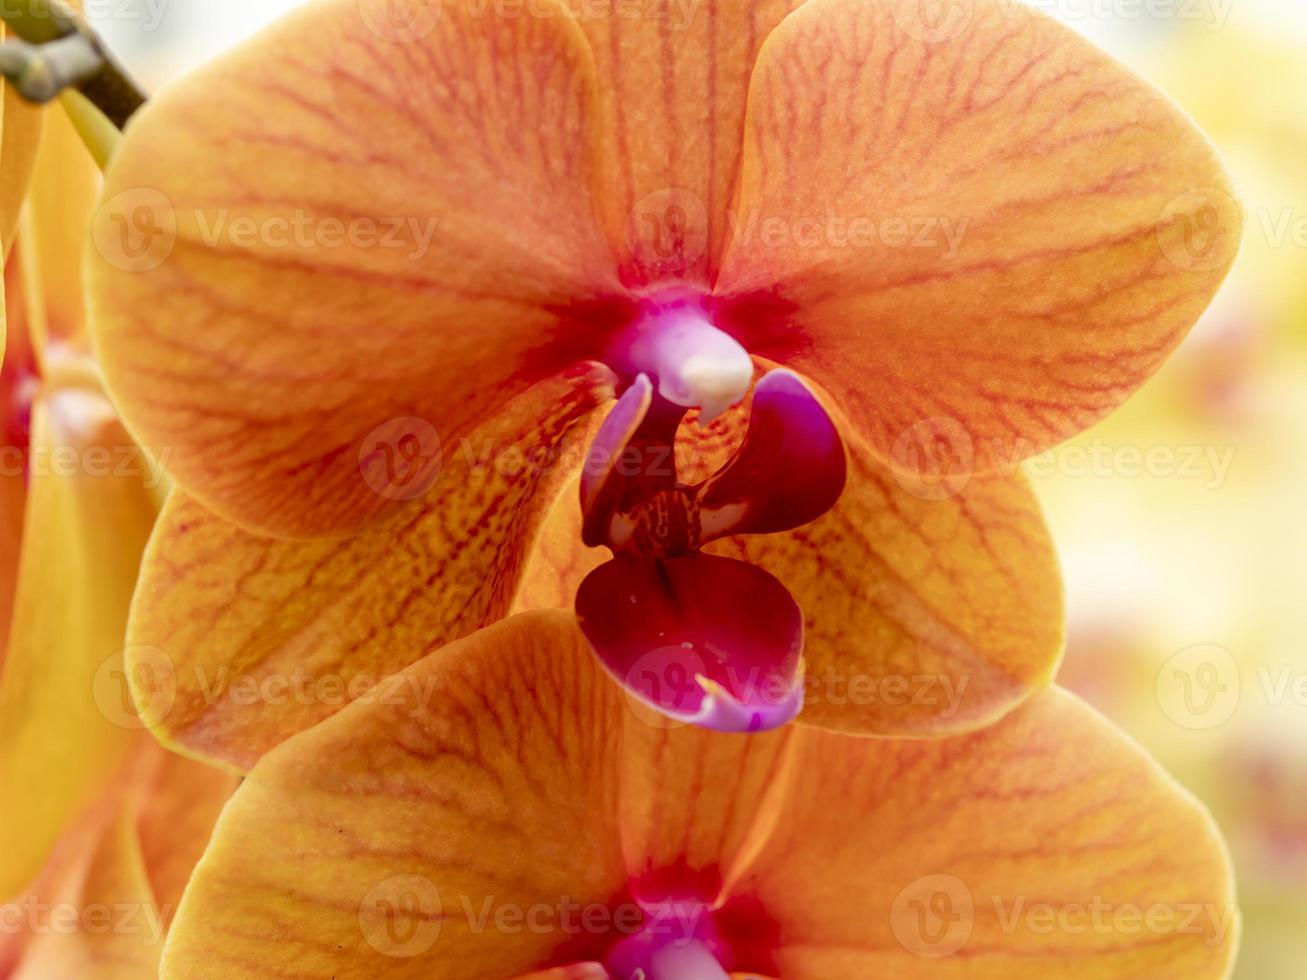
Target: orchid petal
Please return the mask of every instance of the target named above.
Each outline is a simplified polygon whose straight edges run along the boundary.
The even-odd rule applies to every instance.
[[[68,346],[80,353],[89,353],[89,339],[86,335],[83,254],[89,216],[95,212],[95,203],[102,181],[99,170],[65,113],[55,107],[42,127],[36,163],[21,224],[22,247],[19,255],[22,265],[29,323],[35,348],[42,358],[51,344]]]
[[[751,405],[748,430],[734,458],[697,490],[704,528],[701,540],[706,541],[734,534],[774,533],[800,527],[823,515],[836,503],[846,483],[845,451],[836,425],[806,384],[794,373],[780,369],[766,374],[756,385]]]
[[[1006,469],[1083,429],[1115,408],[1155,370],[1206,307],[1235,257],[1241,216],[1213,146],[1166,97],[1051,17],[1004,0],[977,0],[928,15],[919,0],[810,0],[771,34],[752,77],[737,219],[717,285],[720,325],[735,332],[753,353],[788,364],[825,388],[879,458],[899,468],[920,454],[923,434],[943,420],[960,431],[976,473]]]
[[[622,863],[612,808],[623,712],[620,695],[598,669],[568,614],[551,612],[497,623],[406,669],[373,698],[358,702],[265,755],[238,790],[177,912],[160,976],[172,980],[203,974],[209,980],[246,979],[256,963],[259,977],[333,976],[338,979],[495,980],[596,958],[562,948],[573,939],[556,916],[506,933],[496,923],[537,906],[558,909],[562,895],[579,909],[608,900],[621,889]],[[243,815],[258,814],[259,832]]]
[[[850,454],[850,474],[845,492],[832,510],[813,523],[789,533],[734,538],[709,546],[709,552],[756,564],[776,575],[796,599],[805,617],[806,702],[803,722],[862,735],[935,736],[972,730],[992,722],[1050,683],[1063,651],[1063,606],[1061,577],[1055,552],[1037,501],[1024,476],[977,477],[942,494],[901,477],[855,445]]]
[[[135,459],[132,443],[101,393],[85,388],[56,388],[41,395],[34,408],[30,484],[16,598],[0,691],[0,783],[22,794],[23,805],[0,808],[0,838],[7,842],[0,859],[0,894],[11,894],[33,878],[62,827],[102,789],[130,746],[137,719],[124,702],[122,645],[138,561],[154,519],[157,506],[138,469],[121,465]]]
[[[840,737],[811,731],[792,755],[785,803],[742,886],[787,927],[776,958],[779,976],[808,980],[842,975],[1023,980],[1166,976],[1218,980],[1228,975],[1239,928],[1229,857],[1208,812],[1132,742],[1072,695],[1053,688],[996,725],[965,737],[931,741],[860,741],[863,752],[840,759]],[[855,868],[857,873],[832,877],[829,868]]]
[[[742,145],[747,88],[757,55],[772,29],[803,0],[703,0],[699,2],[675,3],[633,16],[616,8],[600,13],[596,7],[577,19],[589,40],[597,71],[603,139],[600,196],[604,203],[605,223],[625,281],[636,285],[672,280],[706,286],[714,280],[720,253],[730,230],[727,212],[734,200]]]
[[[211,833],[218,811],[235,786],[235,779],[212,768],[166,753],[146,735],[137,734],[133,749],[104,792],[66,826],[36,880],[20,895],[10,895],[6,908],[24,912],[10,917],[0,941],[0,974],[19,980],[91,976],[132,980],[156,975],[165,932],[185,885]],[[71,909],[74,917],[53,920]]]
[[[599,427],[582,473],[580,484],[581,512],[585,518],[581,539],[593,546],[603,543],[607,524],[625,486],[618,474],[630,443],[646,417],[652,401],[653,391],[648,375],[640,374],[622,395]]]
[[[6,79],[0,78],[0,184],[0,245],[4,259],[9,255],[34,166],[45,115],[43,108],[26,102]],[[5,37],[5,26],[0,23],[0,41]],[[3,297],[0,297],[0,311],[3,311]]]
[[[594,76],[585,42],[572,20],[549,0],[533,16],[501,17],[470,1],[415,6],[404,30],[385,20],[393,5],[355,0],[323,0],[299,8],[274,27],[158,94],[135,118],[106,175],[105,199],[95,223],[89,275],[92,329],[114,399],[143,444],[171,449],[169,466],[180,486],[217,513],[246,528],[291,538],[345,532],[398,509],[384,458],[369,452],[369,434],[412,418],[424,423],[415,443],[428,477],[472,430],[529,387],[603,351],[597,327],[616,287],[612,256],[597,224],[588,189]]]
[[[611,394],[608,372],[597,368],[543,383],[517,399],[499,416],[462,442],[430,491],[412,500],[396,522],[343,539],[296,543],[252,534],[220,518],[183,493],[175,493],[165,507],[144,561],[128,636],[128,677],[156,737],[193,753],[241,770],[288,736],[320,720],[426,653],[507,614],[543,518],[565,486],[570,488],[592,430],[572,421],[594,412]]]
[[[984,732],[940,740],[860,739],[798,726],[745,739],[694,728],[655,729],[603,678],[570,616],[538,612],[498,623],[406,669],[378,700],[354,705],[265,757],[237,792],[183,900],[161,968],[164,980],[202,974],[212,980],[260,975],[487,980],[604,959],[623,931],[558,928],[561,903],[617,909],[658,888],[687,887],[712,908],[716,930],[731,949],[728,971],[812,980],[837,976],[1115,977],[1125,975],[1223,977],[1234,946],[1232,882],[1225,852],[1206,813],[1131,742],[1068,694],[1050,690]],[[935,876],[952,876],[971,893],[969,932],[953,958],[939,958],[911,932],[910,899],[926,897]],[[1070,908],[1098,901],[1116,911],[1097,928],[1038,936],[1020,911],[1007,932],[994,908],[1022,897]],[[1228,929],[1179,927],[1189,906],[1223,917]],[[546,909],[536,928],[510,928],[496,912]],[[1134,907],[1173,914],[1141,920],[1127,918]]]

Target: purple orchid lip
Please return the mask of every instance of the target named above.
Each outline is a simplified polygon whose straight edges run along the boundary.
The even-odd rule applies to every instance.
[[[770,574],[746,562],[695,553],[685,557],[659,560],[620,556],[590,573],[578,589],[576,607],[581,627],[607,670],[640,702],[673,719],[724,732],[755,732],[778,727],[792,720],[802,707],[802,613],[785,587]]]

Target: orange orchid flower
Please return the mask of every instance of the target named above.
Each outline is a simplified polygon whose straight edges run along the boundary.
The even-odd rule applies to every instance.
[[[573,10],[542,0],[515,14],[472,0],[432,4],[319,0],[165,91],[134,119],[109,173],[89,270],[94,330],[111,392],[139,441],[168,456],[178,486],[145,559],[131,642],[163,653],[166,684],[137,686],[162,738],[240,767],[335,711],[348,695],[525,603],[534,569],[588,569],[575,606],[603,664],[655,710],[713,728],[757,730],[803,715],[818,726],[868,734],[935,735],[973,730],[1002,716],[1048,683],[1061,648],[1061,589],[1047,531],[1016,464],[1109,413],[1154,371],[1208,303],[1232,260],[1240,219],[1212,146],[1166,98],[1055,21],[1004,0],[977,0],[937,22],[914,0],[712,0],[683,11]],[[583,515],[577,535],[561,547],[550,511],[580,473]],[[690,480],[668,461],[721,436],[729,449]],[[696,436],[688,428],[747,400],[752,408]],[[614,558],[594,569],[583,545],[607,545]],[[330,678],[334,696],[298,692]]]
[[[122,648],[138,562],[161,502],[158,468],[149,465],[114,415],[90,358],[80,302],[75,242],[86,228],[98,190],[98,174],[71,127],[57,110],[43,120],[36,168],[15,249],[6,268],[9,346],[0,377],[0,461],[3,658],[0,662],[0,780],[8,791],[0,816],[0,977],[22,980],[89,976],[138,980],[157,975],[163,936],[189,874],[235,781],[230,775],[168,753],[148,734],[127,699]]]
[[[25,102],[5,79],[0,76],[0,184],[0,246],[3,256],[7,257],[14,243],[14,237],[39,143],[43,115],[40,110]],[[0,42],[6,38],[6,26],[0,21]],[[0,320],[4,311],[2,298],[0,300]]]
[[[659,727],[598,669],[570,612],[524,612],[456,642],[393,677],[383,697],[352,705],[261,759],[235,794],[182,902],[162,965],[163,980],[287,977],[584,980],[712,980],[729,976],[822,980],[856,977],[1086,978],[1227,976],[1239,932],[1227,857],[1207,813],[1128,740],[1070,694],[1051,688],[982,732],[935,740],[864,739],[798,725],[746,739],[690,726]]]

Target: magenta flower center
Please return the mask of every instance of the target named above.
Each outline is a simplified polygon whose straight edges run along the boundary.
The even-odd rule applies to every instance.
[[[798,376],[784,369],[769,371],[754,384],[755,364],[740,342],[714,325],[707,305],[696,297],[668,293],[646,300],[636,321],[618,337],[607,356],[626,388],[597,433],[581,483],[584,542],[612,549],[614,559],[588,576],[577,593],[580,623],[605,665],[637,698],[668,716],[722,730],[752,731],[775,727],[792,719],[801,707],[803,615],[785,587],[767,571],[749,563],[702,552],[709,543],[728,536],[783,532],[815,520],[833,506],[844,486],[846,462],[838,430],[816,397]],[[678,434],[689,410],[699,409],[698,422],[704,425],[747,398],[752,387],[748,429],[731,457],[706,479],[692,485],[679,481],[676,460]]]
[[[713,920],[711,909],[702,902],[672,902],[642,903],[645,919],[640,931],[619,941],[607,954],[604,965],[612,980],[726,980],[729,976],[722,963],[729,958],[727,945],[720,936]]]

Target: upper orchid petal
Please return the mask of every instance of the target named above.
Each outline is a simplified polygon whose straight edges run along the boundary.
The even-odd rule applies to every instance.
[[[398,505],[387,488],[387,458],[371,451],[371,435],[415,418],[425,424],[409,434],[428,476],[471,430],[526,388],[602,350],[593,333],[616,283],[613,260],[590,199],[594,73],[584,37],[550,0],[534,16],[500,17],[471,2],[449,2],[403,37],[387,29],[382,4],[319,0],[159,94],[134,119],[111,166],[89,253],[92,327],[111,390],[142,443],[171,450],[169,466],[181,486],[221,515],[248,528],[294,537],[350,530]]]
[[[598,185],[606,227],[625,282],[639,286],[671,279],[704,287],[711,285],[729,230],[727,212],[734,198],[742,148],[747,90],[757,55],[772,29],[803,0],[677,0],[636,13],[603,5],[588,7],[577,20],[589,40],[597,71],[604,180]]]
[[[431,491],[412,499],[397,521],[343,539],[285,541],[245,532],[180,492],[168,499],[144,559],[128,635],[128,672],[137,704],[159,739],[237,769],[247,768],[278,742],[324,718],[431,650],[506,615],[512,604],[544,518],[565,485],[570,488],[593,428],[572,421],[596,410],[612,390],[607,371],[585,369],[537,385],[513,401],[501,415],[474,432],[449,459]]]
[[[491,980],[555,968],[593,973],[593,962],[619,972],[635,938],[653,938],[649,952],[677,950],[697,963],[709,952],[719,972],[817,980],[843,976],[1069,978],[1172,975],[1214,980],[1226,974],[1237,930],[1228,861],[1208,816],[1129,741],[1069,695],[1050,691],[984,732],[938,741],[860,739],[796,727],[743,739],[693,728],[651,727],[601,675],[567,613],[528,614],[494,625],[412,666],[388,686],[385,697],[354,705],[263,758],[236,794],[182,903],[163,961],[163,980],[201,974],[214,980],[260,975]],[[1090,927],[1037,932],[1048,913],[1061,915],[1106,908]],[[944,918],[917,931],[919,906]],[[953,958],[939,958],[940,943],[953,943]],[[657,907],[674,918],[649,920]]]
[[[1157,368],[1208,304],[1235,256],[1241,216],[1213,147],[1168,98],[1052,18],[1007,0],[978,0],[929,14],[919,0],[812,0],[783,21],[763,47],[752,80],[736,221],[716,288],[724,319],[752,352],[790,365],[826,388],[882,461],[911,464],[938,419],[956,428],[977,473],[1007,468],[1075,433],[1116,407]]]

